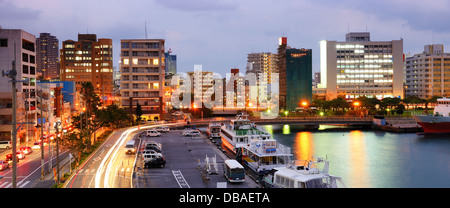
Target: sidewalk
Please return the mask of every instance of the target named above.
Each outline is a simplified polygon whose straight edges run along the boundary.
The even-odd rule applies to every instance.
[[[35,183],[31,188],[50,188],[56,183],[55,178],[53,171],[52,171],[50,172],[49,172],[45,175],[43,180],[40,180]],[[60,178],[62,178],[65,173],[69,173],[70,171],[70,166],[69,157],[64,157],[60,162]],[[56,164],[57,163],[53,164],[53,168],[57,169],[56,168]],[[74,171],[72,168],[72,172]],[[73,161],[73,156],[72,159]]]

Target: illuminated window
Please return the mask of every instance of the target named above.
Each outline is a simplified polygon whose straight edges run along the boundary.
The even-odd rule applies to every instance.
[[[138,63],[138,59],[133,59],[133,64],[137,65]]]
[[[153,65],[158,65],[159,64],[159,60],[157,59],[153,59]]]
[[[129,59],[123,59],[123,63],[126,65],[129,65]]]

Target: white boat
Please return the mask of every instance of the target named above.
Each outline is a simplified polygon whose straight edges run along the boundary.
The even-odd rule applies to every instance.
[[[236,150],[248,144],[253,140],[267,140],[271,138],[271,135],[259,128],[257,128],[255,124],[249,120],[249,115],[243,114],[239,114],[241,115],[237,115],[235,119],[221,126],[220,137],[221,135],[222,144],[228,149],[236,153]]]
[[[418,123],[422,126],[424,133],[437,134],[449,134],[450,132],[450,99],[446,98],[439,98],[441,99],[437,99],[437,104],[434,109],[433,115],[413,115],[413,116],[417,123]]]
[[[243,166],[247,168],[248,172],[255,180],[260,181],[264,175],[265,175],[274,168],[287,166],[293,159],[293,155],[290,147],[288,147],[279,143],[274,139],[270,139],[262,140],[255,140],[251,141],[248,145],[242,147],[240,151],[237,156],[238,159],[239,155],[242,159]]]
[[[264,187],[269,188],[339,188],[339,187],[346,188],[340,177],[329,175],[328,171],[329,167],[329,162],[317,157],[313,157],[317,160],[304,161],[303,164],[295,165],[297,163],[283,167],[279,167],[273,168],[271,172],[264,177],[262,181]],[[320,169],[320,165],[324,165],[322,169]],[[340,185],[338,186],[338,181]]]
[[[211,139],[217,138],[221,138],[220,137],[221,124],[216,122],[211,122],[206,130],[206,132],[207,136]]]

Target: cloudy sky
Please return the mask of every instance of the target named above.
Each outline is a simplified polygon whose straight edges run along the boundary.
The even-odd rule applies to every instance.
[[[99,38],[113,38],[114,66],[118,66],[120,46],[120,39],[138,39],[145,38],[145,25],[147,29],[148,38],[166,39],[166,50],[171,48],[178,60],[177,66],[179,72],[193,71],[193,64],[203,64],[203,70],[218,72],[224,76],[232,67],[245,71],[248,52],[276,52],[278,40],[283,35],[288,38],[288,45],[295,48],[307,48],[313,50],[313,71],[319,71],[319,40],[344,41],[347,31],[359,32],[364,31],[371,32],[371,39],[375,41],[404,40],[404,54],[421,53],[425,44],[440,43],[450,52],[450,0],[431,0],[427,1],[417,0],[338,0],[180,0],[10,0],[0,0],[0,26],[6,29],[22,29],[37,36],[44,31],[56,36],[61,42],[68,39],[76,40],[78,33],[94,33]]]

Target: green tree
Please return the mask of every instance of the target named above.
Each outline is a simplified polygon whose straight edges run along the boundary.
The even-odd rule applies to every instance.
[[[137,118],[136,117],[136,122],[140,123],[139,122],[141,121],[141,117],[143,114],[141,105],[138,103],[137,103],[135,111],[135,114]]]

